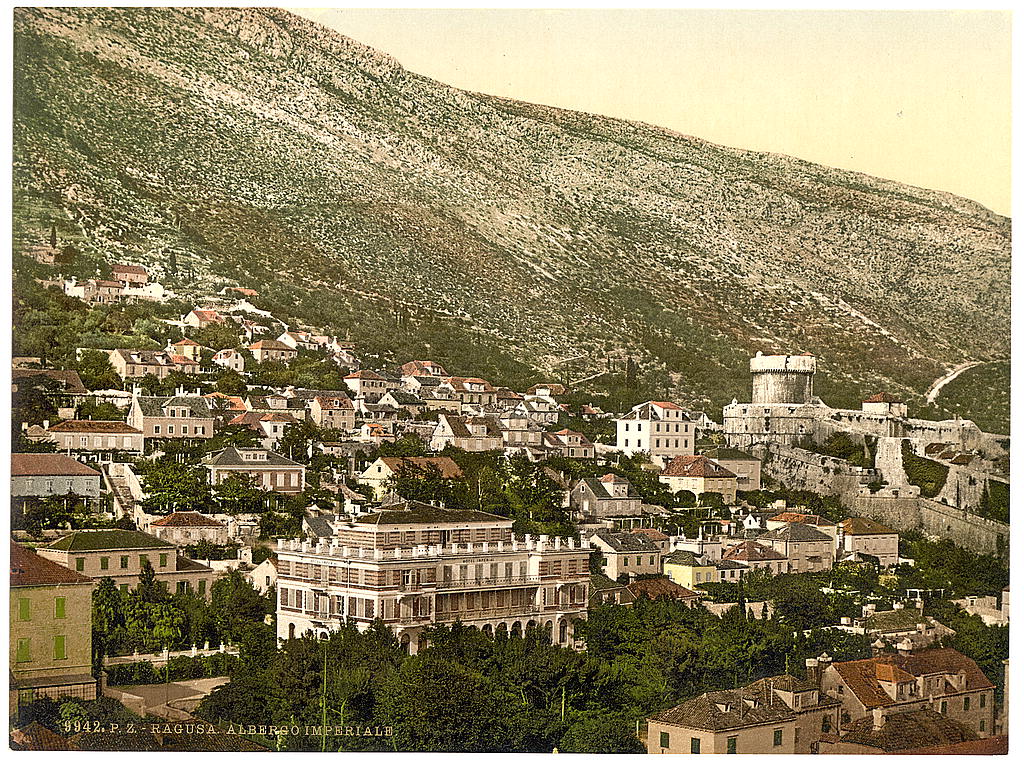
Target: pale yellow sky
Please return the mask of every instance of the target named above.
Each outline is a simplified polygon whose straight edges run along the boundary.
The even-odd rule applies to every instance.
[[[1010,214],[1011,78],[1011,16],[1009,12],[934,11],[884,12],[877,11],[509,10],[290,9],[393,56],[407,69],[464,89],[621,118],[640,120],[729,146],[774,152],[963,195],[1003,214]]]

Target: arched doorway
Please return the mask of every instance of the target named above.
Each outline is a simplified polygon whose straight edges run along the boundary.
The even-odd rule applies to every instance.
[[[403,650],[406,654],[411,654],[411,639],[409,634],[403,634],[400,640],[401,645]]]
[[[512,624],[511,635],[517,637],[522,637],[522,627],[521,622],[517,621]]]
[[[291,640],[295,638],[295,627],[294,623],[289,623],[288,628],[288,639]]]
[[[558,642],[561,646],[567,644],[569,638],[568,629],[568,621],[562,618],[559,622],[559,638]]]
[[[422,652],[426,648],[427,644],[427,640],[425,635],[422,632],[417,639],[417,653]]]
[[[490,638],[493,637],[493,627],[489,624],[485,624],[481,629],[484,634]]]

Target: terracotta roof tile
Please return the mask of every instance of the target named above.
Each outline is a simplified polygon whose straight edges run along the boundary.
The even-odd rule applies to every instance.
[[[47,453],[11,453],[11,476],[100,476],[99,472],[70,457],[64,455]]]
[[[10,587],[25,587],[47,585],[92,583],[92,579],[71,570],[55,562],[49,560],[12,541],[10,545]]]

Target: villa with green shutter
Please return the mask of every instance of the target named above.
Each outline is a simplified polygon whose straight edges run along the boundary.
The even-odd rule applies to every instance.
[[[211,568],[181,556],[173,543],[134,530],[105,529],[76,531],[36,551],[40,555],[75,572],[94,579],[110,576],[122,591],[133,589],[139,583],[139,576],[146,562],[152,566],[157,581],[173,593],[190,592],[208,598],[211,585],[216,575]]]

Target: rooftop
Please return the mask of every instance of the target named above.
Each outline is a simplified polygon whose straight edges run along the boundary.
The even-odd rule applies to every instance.
[[[197,512],[189,511],[179,511],[167,515],[158,520],[151,523],[151,526],[162,527],[225,527],[222,523]]]
[[[830,536],[812,526],[806,524],[791,522],[782,527],[759,534],[757,539],[764,540],[795,542],[824,542],[833,540]]]
[[[99,472],[68,456],[49,453],[11,453],[11,477],[20,476],[100,476]]]
[[[45,558],[26,548],[11,541],[10,546],[10,587],[27,587],[31,586],[92,583],[91,578],[82,575]]]
[[[72,552],[162,548],[175,548],[173,544],[144,533],[132,530],[107,529],[101,530],[76,531],[46,546],[41,546],[39,550],[48,550]]]
[[[689,455],[687,456],[679,456],[672,459],[660,474],[664,476],[671,476],[701,478],[735,478],[736,474],[719,465],[703,455]]]
[[[414,501],[404,501],[404,502],[381,506],[375,513],[371,513],[358,517],[356,524],[383,525],[401,525],[431,523],[444,524],[456,524],[490,522],[512,523],[510,519],[476,510],[462,509],[449,509]]]

